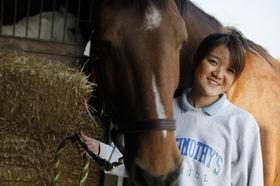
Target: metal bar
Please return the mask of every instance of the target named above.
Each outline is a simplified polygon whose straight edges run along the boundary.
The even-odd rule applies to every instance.
[[[15,36],[15,27],[17,19],[17,12],[18,0],[15,0],[14,11],[13,24],[13,33],[12,31],[13,34],[11,35]]]
[[[41,36],[41,32],[42,20],[42,14],[43,10],[44,0],[40,0],[40,6],[39,21],[39,25],[38,34],[38,38],[39,40]]]
[[[31,5],[30,0],[28,0],[27,5],[27,10],[26,25],[25,36],[27,39],[28,35],[28,31],[29,23],[30,9],[30,3]]]
[[[54,34],[54,24],[55,12],[56,4],[56,0],[54,0],[53,3],[53,11],[51,25],[51,40],[54,40],[53,36]]]
[[[1,16],[0,21],[0,34],[2,34],[2,28],[3,22],[4,8],[4,0],[1,0],[1,8],[0,12],[1,10],[0,14],[1,12],[0,18]]]
[[[67,16],[69,4],[69,0],[66,0],[66,4],[65,7],[66,5],[64,15],[64,20],[63,35],[63,41],[65,41],[65,36],[67,25],[67,20],[68,16]]]
[[[89,17],[89,21],[92,21],[93,15],[93,6],[94,0],[89,1],[91,2],[90,6],[90,10],[89,13],[90,13]]]
[[[94,0],[89,1],[91,2],[90,8],[89,11],[90,15],[88,20],[87,23],[88,24],[90,24],[89,28],[91,29],[89,29],[87,35],[88,33],[87,38],[89,36],[90,39],[91,37],[91,36],[93,28],[93,17],[94,11],[93,13],[94,9]]]
[[[75,41],[76,43],[78,40],[78,35],[79,31],[78,33],[79,29],[80,18],[81,8],[81,0],[79,0],[78,5],[78,10],[77,15],[76,26]]]

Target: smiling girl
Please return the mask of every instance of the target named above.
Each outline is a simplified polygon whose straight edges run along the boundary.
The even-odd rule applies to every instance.
[[[195,57],[193,71],[193,81],[191,89],[185,90],[181,97],[174,99],[174,116],[177,122],[176,135],[176,141],[183,158],[183,162],[180,179],[178,185],[199,186],[263,186],[263,169],[261,149],[259,128],[253,116],[246,111],[232,104],[227,98],[225,92],[229,90],[240,76],[245,64],[245,57],[246,43],[241,34],[234,30],[230,32],[224,33],[218,33],[210,35],[203,40],[198,49]],[[90,149],[101,157],[113,161],[120,157],[121,155],[118,149],[95,140],[87,136],[82,133],[82,137],[88,145]],[[124,166],[121,166],[109,173],[121,176],[125,175]]]
[[[174,100],[174,111],[177,124],[176,134],[177,138],[177,144],[184,159],[181,184],[179,185],[204,186],[259,186],[263,185],[263,169],[259,128],[255,120],[251,114],[244,110],[232,104],[227,98],[225,92],[229,90],[241,74],[245,64],[245,55],[246,43],[241,34],[234,30],[227,33],[217,33],[209,36],[203,40],[198,49],[195,58],[193,72],[194,71],[192,88],[185,91],[182,96]]]

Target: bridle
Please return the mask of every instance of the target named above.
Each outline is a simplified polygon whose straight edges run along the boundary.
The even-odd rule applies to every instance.
[[[119,115],[116,109],[111,100],[106,93],[104,88],[104,84],[100,74],[100,66],[99,66],[102,61],[102,58],[95,57],[94,52],[94,45],[93,47],[92,46],[93,50],[91,53],[92,54],[94,59],[92,61],[95,75],[98,92],[98,96],[104,104],[107,112],[110,113],[110,116],[113,122],[114,123],[118,133],[123,133],[121,134],[129,133],[133,133],[149,131],[158,130],[170,130],[174,131],[176,129],[175,120],[173,119],[147,119],[131,121],[123,121]]]

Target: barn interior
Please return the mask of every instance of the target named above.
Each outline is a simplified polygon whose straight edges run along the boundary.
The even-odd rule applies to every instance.
[[[0,0],[0,100],[1,104],[0,113],[0,185],[6,186],[39,185],[52,185],[54,172],[54,156],[58,146],[66,137],[82,130],[89,135],[101,141],[105,141],[105,129],[100,124],[98,120],[91,115],[93,108],[87,104],[94,90],[94,86],[87,80],[88,76],[81,72],[88,60],[83,54],[86,43],[89,39],[92,31],[92,13],[93,5],[91,0]],[[61,159],[59,185],[79,185],[80,172],[84,164],[76,149],[69,145],[65,149]],[[96,163],[92,162],[86,185],[102,185],[102,172]]]

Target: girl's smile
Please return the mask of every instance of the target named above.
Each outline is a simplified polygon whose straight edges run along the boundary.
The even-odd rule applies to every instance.
[[[228,49],[224,45],[220,45],[211,51],[210,54],[205,57],[199,65],[195,73],[195,78],[193,88],[192,87],[191,99],[194,105],[200,107],[206,106],[212,103],[218,99],[220,95],[227,91],[231,87],[235,80],[236,76],[233,69],[230,68],[230,54]]]

